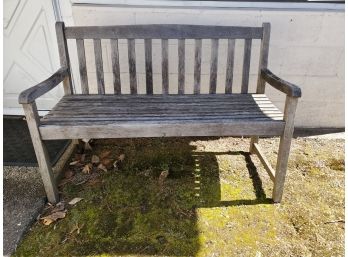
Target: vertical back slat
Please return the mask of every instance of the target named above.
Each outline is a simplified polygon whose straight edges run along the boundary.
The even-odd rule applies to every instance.
[[[152,61],[152,40],[150,39],[146,39],[144,40],[145,54],[145,60],[146,78],[146,93],[149,94],[153,94],[153,80]]]
[[[121,94],[121,88],[120,69],[119,59],[118,40],[116,39],[111,39],[110,41],[111,47],[111,51],[112,67],[113,77],[114,93],[117,94]]]
[[[244,51],[243,68],[242,80],[241,91],[242,94],[248,93],[249,74],[250,68],[251,47],[252,40],[253,39],[245,39]]]
[[[261,69],[266,68],[267,68],[268,62],[269,47],[270,35],[270,23],[263,23],[263,35],[261,41],[260,52],[259,67],[258,76],[257,89],[256,93],[264,94],[265,90],[265,83],[263,79],[261,77]]]
[[[133,39],[128,39],[128,50],[129,68],[130,84],[130,88],[131,94],[137,94],[137,85],[136,66],[135,45],[135,40]]]
[[[56,22],[55,26],[57,39],[58,47],[60,59],[60,63],[62,67],[68,67],[69,69],[69,74],[67,78],[68,79],[64,79],[63,84],[64,88],[64,92],[66,95],[73,94],[73,89],[72,84],[71,73],[69,56],[66,38],[65,35],[65,27],[64,22]]]
[[[87,73],[86,62],[85,53],[84,40],[82,39],[78,39],[76,40],[78,59],[79,63],[79,67],[81,84],[81,88],[82,94],[89,94],[88,83]]]
[[[212,39],[211,42],[211,55],[210,74],[210,86],[209,93],[211,94],[215,94],[216,92],[217,74],[218,55],[218,43],[219,43],[218,39]]]
[[[200,94],[201,75],[201,62],[202,44],[202,40],[200,39],[196,39],[195,42],[195,52],[194,71],[194,94]]]
[[[233,77],[234,59],[235,43],[235,39],[228,39],[227,61],[226,68],[226,74],[225,93],[227,94],[231,94],[232,92]]]
[[[185,39],[179,39],[178,42],[178,94],[184,94],[185,82]]]
[[[168,67],[168,39],[163,39],[161,40],[162,50],[162,93],[164,94],[168,94],[169,90],[169,86]]]
[[[101,44],[101,40],[99,39],[94,39],[94,47],[95,61],[97,77],[98,93],[99,94],[105,94],[104,75],[103,66],[102,51]]]

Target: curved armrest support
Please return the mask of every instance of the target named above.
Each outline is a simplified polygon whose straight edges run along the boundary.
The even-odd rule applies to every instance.
[[[62,67],[55,73],[50,77],[42,82],[20,93],[19,98],[19,103],[22,104],[28,104],[34,102],[37,98],[46,93],[55,87],[66,78],[69,73],[68,68],[66,67]]]
[[[280,78],[267,69],[262,69],[261,72],[261,78],[273,87],[291,97],[301,97],[302,93],[301,92],[301,88]]]

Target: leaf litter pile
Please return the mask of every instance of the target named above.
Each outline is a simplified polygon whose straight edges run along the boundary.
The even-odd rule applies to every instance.
[[[55,206],[48,203],[15,252],[14,256],[343,256],[345,219],[344,214],[344,140],[298,138],[293,141],[283,203],[275,205],[271,203],[272,183],[257,157],[248,154],[249,140],[237,138],[213,138],[204,140],[192,138],[144,139],[99,140],[79,145],[63,172],[59,185],[60,201]],[[260,144],[274,168],[276,163],[278,139],[261,139]]]

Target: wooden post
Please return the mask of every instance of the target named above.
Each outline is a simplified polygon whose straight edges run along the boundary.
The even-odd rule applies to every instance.
[[[66,39],[65,34],[65,27],[64,22],[56,22],[55,29],[56,27],[56,32],[58,47],[60,58],[60,62],[62,67],[68,67],[69,71],[69,74],[66,79],[64,79],[63,83],[64,87],[64,91],[65,95],[69,95],[73,93],[72,83],[70,66],[70,62],[68,48]]]
[[[59,200],[58,192],[51,166],[49,159],[48,153],[44,143],[41,139],[41,136],[38,127],[39,123],[39,119],[36,102],[28,104],[23,104],[24,111],[31,136],[32,141],[37,159],[39,167],[39,169],[47,196],[49,202],[53,203],[57,203]]]
[[[263,23],[263,32],[260,49],[259,66],[258,76],[257,89],[256,93],[260,94],[264,94],[265,92],[265,82],[262,78],[261,75],[261,71],[263,68],[267,68],[268,64],[269,45],[270,39],[270,23]],[[255,151],[253,151],[254,143],[258,143],[259,136],[252,136],[251,139],[249,151],[251,153],[255,153]]]
[[[284,114],[285,126],[284,131],[280,139],[277,163],[273,190],[273,194],[272,198],[275,203],[279,203],[281,201],[282,197],[286,174],[289,154],[294,128],[294,121],[296,109],[298,98],[286,96],[286,100]]]

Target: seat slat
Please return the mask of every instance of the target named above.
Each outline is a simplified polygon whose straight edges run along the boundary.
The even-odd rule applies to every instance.
[[[139,119],[144,120],[155,118],[165,120],[200,119],[198,120],[213,119],[219,117],[219,119],[260,119],[277,120],[282,119],[282,113],[264,96],[262,101],[255,101],[253,97],[249,95],[239,95],[242,102],[236,102],[232,100],[237,98],[233,95],[228,95],[231,97],[224,97],[224,95],[216,95],[216,101],[205,101],[203,97],[199,97],[201,101],[197,101],[197,96],[185,97],[179,95],[165,98],[175,100],[174,102],[167,101],[157,102],[150,101],[157,98],[152,96],[142,98],[149,101],[144,101],[140,104],[136,100],[139,96],[130,96],[126,98],[116,95],[112,97],[108,96],[96,98],[92,102],[89,96],[69,97],[68,101],[64,101],[68,97],[63,97],[63,100],[58,103],[49,114],[42,119],[43,122],[51,122],[59,120],[75,120],[77,123],[85,119],[108,120],[126,119],[125,120]],[[82,97],[89,100],[84,102]],[[191,100],[196,98],[196,102]]]
[[[169,92],[169,84],[168,65],[168,39],[163,39],[161,40],[162,52],[162,94],[167,95]]]
[[[184,94],[185,86],[185,39],[179,39],[178,42],[178,94]]]
[[[194,94],[200,94],[201,75],[201,63],[202,45],[202,39],[196,39],[195,42],[195,53],[194,72]]]
[[[118,40],[116,39],[112,39],[110,40],[111,48],[111,53],[112,67],[113,77],[114,93],[119,95],[120,93],[121,95],[121,87],[120,70],[119,57],[118,44]]]
[[[137,94],[137,83],[136,64],[135,43],[135,40],[133,39],[128,39],[128,53],[129,67],[130,85],[130,91],[132,95]]]
[[[82,95],[64,96],[48,115],[41,119],[40,132],[43,139],[52,139],[80,137],[96,138],[119,137],[144,137],[167,136],[206,136],[249,135],[280,135],[284,128],[283,114],[277,109],[265,95],[250,94],[228,95],[217,94],[212,97],[212,95],[118,95]]]
[[[212,39],[211,42],[211,53],[210,72],[210,84],[209,93],[211,94],[215,94],[216,92],[217,74],[218,56],[218,46],[219,42],[218,39]]]
[[[94,39],[94,47],[95,61],[97,77],[98,93],[99,94],[105,94],[104,75],[103,66],[102,51],[101,44],[101,40],[99,39]]]
[[[152,95],[153,93],[153,80],[152,61],[152,40],[150,39],[146,39],[144,40],[145,56],[145,61],[146,79],[146,93]]]
[[[229,39],[228,42],[227,58],[226,73],[225,92],[227,94],[231,94],[232,92],[233,75],[234,61],[235,39]]]

